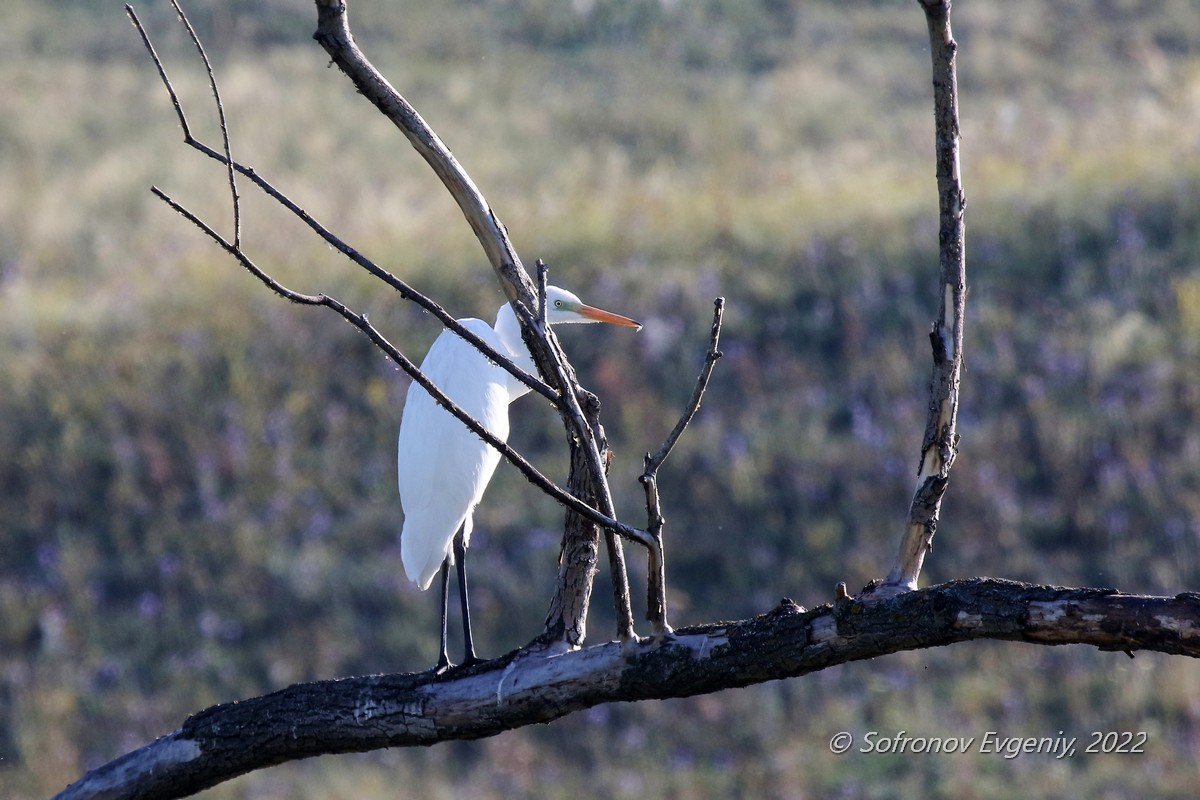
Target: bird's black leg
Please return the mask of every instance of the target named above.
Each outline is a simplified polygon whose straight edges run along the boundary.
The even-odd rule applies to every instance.
[[[457,568],[459,586],[465,649],[463,667],[470,666],[483,661],[475,655],[470,619],[468,600],[468,589],[465,564],[466,547],[464,541],[463,533],[461,529],[456,535],[453,541],[453,550]]]
[[[447,636],[449,567],[450,560],[447,556],[441,567],[441,604],[440,627],[440,653],[438,661],[435,667],[435,672],[439,674],[450,668],[451,664],[448,657]]]

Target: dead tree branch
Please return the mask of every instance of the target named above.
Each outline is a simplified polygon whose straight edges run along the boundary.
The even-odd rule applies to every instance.
[[[910,592],[869,604],[848,599],[807,611],[787,600],[770,612],[751,619],[682,629],[671,636],[623,644],[615,642],[548,657],[543,650],[525,648],[483,665],[438,677],[431,672],[363,677],[296,685],[258,698],[214,706],[187,719],[178,730],[94,770],[61,792],[54,800],[171,800],[189,795],[255,769],[312,756],[488,737],[517,727],[545,722],[603,703],[690,696],[807,674],[840,664],[983,638],[1045,645],[1084,644],[1111,651],[1147,650],[1200,658],[1200,594],[1189,593],[1171,597],[1124,595],[1109,589],[1069,589],[976,578]]]
[[[559,393],[537,378],[527,373],[464,326],[440,305],[393,274],[378,265],[336,235],[285,194],[251,168],[233,161],[232,168],[255,184],[258,188],[303,222],[330,246],[344,255],[357,265],[393,289],[404,299],[415,303],[438,319],[444,326],[468,342],[489,359],[558,407],[560,403]],[[180,101],[163,63],[135,11],[129,4],[125,9],[150,56],[168,93],[184,134],[184,143],[223,165],[230,164],[225,155],[197,138],[193,135]],[[213,94],[220,96],[213,79]]]
[[[568,383],[556,385],[563,403],[559,408],[572,448],[578,448],[579,458],[573,452],[568,487],[584,498],[593,500],[600,511],[612,519],[616,517],[605,472],[607,449],[594,414],[585,415],[578,405],[586,393],[575,377],[550,326],[530,326],[538,306],[537,291],[514,248],[506,230],[477,187],[440,138],[396,89],[380,74],[356,45],[349,26],[346,0],[315,0],[319,25],[314,36],[342,72],[352,81],[360,93],[396,125],[439,177],[460,208],[479,241],[522,325],[523,337],[542,376],[552,385],[565,374]],[[555,594],[576,593],[576,602],[561,605],[551,602],[551,618],[556,609],[579,615],[568,619],[548,619],[547,636],[556,631],[584,631],[592,577],[596,571],[595,549],[587,543],[600,535],[589,520],[578,520],[568,514],[566,536],[580,546],[571,548],[585,556],[579,561],[565,562]],[[609,543],[610,567],[614,574],[614,589],[619,598],[617,603],[618,633],[623,639],[634,636],[623,558],[618,547]],[[649,537],[626,525],[604,527],[608,535],[618,534],[648,547]],[[580,587],[588,588],[579,596]]]
[[[237,186],[228,125],[223,104],[211,63],[198,36],[177,0],[171,0],[171,4],[180,19],[204,64],[217,113],[223,148],[233,215],[233,236],[232,241],[235,247],[241,247],[241,205]]]
[[[923,563],[937,528],[941,504],[958,447],[957,418],[959,405],[966,292],[964,209],[966,205],[960,170],[960,138],[956,68],[957,46],[950,27],[950,0],[919,0],[927,21],[932,59],[935,115],[936,169],[939,204],[939,311],[930,334],[933,357],[929,411],[917,473],[917,483],[896,560],[883,584],[875,589],[876,594],[915,589]]]
[[[460,208],[480,243],[509,300],[516,300],[530,309],[536,308],[536,289],[514,248],[506,230],[476,185],[440,138],[413,107],[371,63],[358,47],[349,27],[347,2],[343,0],[315,0],[319,24],[313,37],[326,51],[340,70],[353,82],[358,91],[400,130],[438,176]]]
[[[639,479],[645,490],[647,515],[647,530],[653,538],[656,546],[648,550],[647,617],[652,623],[656,634],[671,631],[667,621],[665,579],[665,555],[663,551],[663,530],[666,522],[662,512],[657,480],[658,471],[699,409],[716,363],[722,355],[718,348],[725,301],[721,296],[715,300],[709,347],[692,395],[680,419],[654,455],[647,453],[644,458],[644,470]]]
[[[523,336],[541,373],[557,383],[554,388],[526,373],[465,328],[439,306],[350,247],[250,169],[233,161],[218,88],[209,60],[177,0],[171,1],[203,59],[221,118],[223,153],[202,143],[193,137],[180,101],[149,38],[130,5],[126,9],[153,60],[179,118],[186,143],[227,166],[235,214],[235,236],[232,243],[213,237],[241,261],[241,227],[235,173],[247,175],[258,187],[293,212],[334,247],[376,277],[439,317],[444,325],[479,349],[483,354],[553,402],[582,458],[572,458],[572,470],[584,470],[562,489],[544,479],[535,478],[536,471],[507,446],[496,448],[531,480],[568,508],[568,536],[595,537],[602,528],[607,539],[617,610],[619,636],[626,639],[634,635],[624,559],[617,534],[650,548],[654,545],[649,534],[617,521],[605,475],[606,449],[595,412],[585,416],[579,398],[591,396],[582,389],[549,325],[536,325],[528,311],[530,281],[503,228],[465,171],[411,106],[374,69],[354,44],[346,19],[344,4],[317,3],[319,22],[316,37],[344,71],[406,135],[434,169],[459,204],[480,241],[522,323]],[[569,562],[558,588],[585,586],[580,602],[571,603],[573,617],[557,628],[578,631],[578,637],[567,637],[570,645],[579,646],[585,626],[591,578],[595,572],[595,557],[579,565]],[[435,400],[479,434],[483,426],[454,410],[440,391],[430,391]],[[406,358],[400,367],[417,379]],[[497,440],[489,434],[481,437],[495,448]],[[355,313],[342,314],[354,324]],[[395,347],[384,348],[393,359]],[[373,340],[383,339],[376,330]],[[427,390],[432,386],[418,379]]]
[[[716,363],[723,356],[718,348],[723,317],[725,301],[722,296],[714,300],[714,312],[710,332],[710,341],[704,364],[698,377],[691,397],[680,419],[654,455],[647,454],[645,458],[645,474],[655,474],[670,454],[680,437],[699,409]]]

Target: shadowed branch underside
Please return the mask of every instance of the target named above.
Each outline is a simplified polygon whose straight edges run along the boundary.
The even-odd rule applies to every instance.
[[[807,674],[837,665],[912,650],[981,639],[995,639],[1046,645],[1085,644],[1112,651],[1148,650],[1200,658],[1200,593],[1167,597],[1123,595],[1113,590],[1038,586],[991,579],[973,579],[940,585],[867,604],[848,598],[807,611],[786,599],[770,612],[747,620],[692,627],[650,640],[608,643],[570,652],[553,652],[537,644],[484,664],[439,677],[430,672],[371,676],[295,685],[262,697],[216,706],[188,718],[179,730],[93,771],[58,795],[56,800],[135,798],[161,800],[183,797],[255,769],[305,757],[487,737],[524,725],[548,722],[579,710],[605,703],[690,696]]]

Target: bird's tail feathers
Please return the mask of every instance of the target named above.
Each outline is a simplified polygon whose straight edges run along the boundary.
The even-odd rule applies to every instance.
[[[401,556],[406,575],[423,591],[427,590],[440,570],[443,563],[448,559],[453,566],[454,561],[452,543],[454,534],[457,530],[457,524],[450,534],[429,535],[429,531],[410,525],[407,519],[401,532]]]

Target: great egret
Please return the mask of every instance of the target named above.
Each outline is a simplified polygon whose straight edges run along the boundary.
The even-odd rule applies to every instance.
[[[400,540],[402,560],[407,576],[425,591],[441,571],[441,650],[436,670],[450,667],[447,651],[447,614],[449,565],[457,565],[465,645],[464,664],[476,663],[468,609],[465,553],[473,527],[472,516],[499,461],[500,454],[434,401],[424,388],[414,381],[408,391],[398,437],[398,486],[405,518]],[[420,366],[423,373],[459,406],[502,441],[509,433],[508,405],[530,389],[454,333],[445,330],[437,338]],[[494,329],[477,318],[459,320],[463,325],[528,372],[534,373],[533,360],[521,337],[520,326],[509,303],[498,310]],[[641,328],[631,319],[586,305],[575,295],[558,287],[547,287],[547,321],[552,324],[601,322]]]

